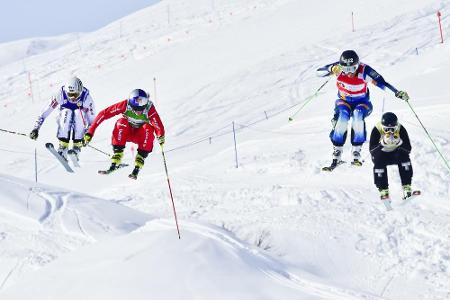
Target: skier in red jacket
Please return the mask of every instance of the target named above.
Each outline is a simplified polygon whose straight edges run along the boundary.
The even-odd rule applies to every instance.
[[[137,154],[135,158],[135,167],[129,177],[135,179],[143,166],[145,159],[151,151],[152,153],[154,137],[156,136],[161,146],[165,143],[165,135],[164,127],[158,114],[152,102],[150,101],[149,94],[140,89],[134,89],[131,93],[128,99],[116,103],[100,111],[92,123],[84,137],[84,145],[86,146],[92,139],[97,128],[103,121],[122,113],[122,116],[115,124],[112,134],[112,144],[114,153],[111,159],[111,167],[104,173],[109,173],[117,169],[120,165],[124,152],[126,142],[132,142],[138,145]]]

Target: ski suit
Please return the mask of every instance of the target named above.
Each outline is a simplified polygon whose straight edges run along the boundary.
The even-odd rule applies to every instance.
[[[165,135],[164,127],[158,114],[151,101],[141,114],[135,113],[129,105],[127,100],[123,100],[106,108],[99,112],[88,131],[88,133],[93,137],[97,127],[105,120],[106,120],[122,113],[122,117],[116,121],[112,135],[112,144],[114,148],[124,148],[127,141],[128,142],[132,142],[138,145],[138,151],[151,152],[153,148],[153,144],[155,133],[158,138]]]
[[[392,133],[384,132],[380,122],[373,129],[371,133],[369,149],[371,154],[374,165],[373,172],[375,185],[379,190],[384,189],[388,189],[388,182],[387,165],[398,165],[402,185],[410,185],[412,180],[413,170],[409,154],[411,150],[411,146],[408,134],[405,128],[399,124],[398,128]]]
[[[53,96],[48,104],[43,109],[35,124],[34,129],[39,130],[46,118],[50,115],[52,111],[59,107],[59,114],[57,118],[58,129],[57,130],[57,137],[60,141],[69,142],[71,135],[74,142],[81,142],[86,129],[93,122],[95,115],[95,108],[93,100],[90,95],[89,90],[83,87],[83,90],[76,102],[70,101],[63,87],[61,87],[60,92]]]
[[[371,114],[373,107],[370,98],[368,84],[369,82],[384,90],[386,86],[395,93],[397,90],[385,81],[383,77],[368,65],[361,62],[355,74],[345,74],[342,72],[338,74],[336,83],[338,91],[335,103],[333,122],[333,127],[330,134],[330,138],[334,146],[343,146],[346,142],[348,122],[352,117],[351,142],[353,146],[361,146],[366,140],[366,135],[365,118]],[[331,68],[339,64],[339,61],[317,69],[320,77],[328,76],[332,75]],[[320,75],[325,70],[325,75]]]

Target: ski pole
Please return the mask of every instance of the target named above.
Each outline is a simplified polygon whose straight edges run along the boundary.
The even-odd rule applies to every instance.
[[[311,95],[304,100],[303,104],[293,115],[289,117],[289,121],[293,121],[293,119],[308,103],[317,96],[320,90],[330,81],[331,77],[331,75],[315,92],[313,95]]]
[[[28,135],[23,133],[12,131],[7,130],[3,129],[0,129],[0,131],[13,134],[25,136],[29,136]]]
[[[443,160],[449,170],[450,170],[450,166],[448,162],[436,145],[431,136],[421,121],[418,116],[409,102],[410,101],[406,101],[406,102],[417,119],[424,130],[426,134],[434,146],[436,150],[440,156]]]
[[[161,147],[163,159],[166,175],[169,191],[172,203],[173,211],[178,234],[179,239],[181,239],[179,227],[177,217],[175,206],[172,193],[170,182],[169,178],[167,165],[165,155],[165,154],[162,144]]]
[[[82,110],[81,104],[80,103],[76,104],[78,105],[80,114],[85,130],[87,130],[87,126]],[[87,146],[99,152],[108,156],[108,157],[112,156],[110,154],[99,149],[89,144]]]
[[[87,146],[99,152],[108,156],[108,157],[112,156],[110,154],[99,149],[89,144]]]

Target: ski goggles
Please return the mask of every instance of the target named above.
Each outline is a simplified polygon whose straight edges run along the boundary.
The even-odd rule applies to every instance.
[[[356,72],[359,66],[359,64],[351,66],[340,65],[341,67],[342,72],[346,74],[351,74]]]
[[[80,93],[76,92],[67,92],[67,95],[69,99],[74,100],[78,99],[80,95]]]
[[[394,133],[398,128],[398,126],[383,126],[382,128],[385,133]]]

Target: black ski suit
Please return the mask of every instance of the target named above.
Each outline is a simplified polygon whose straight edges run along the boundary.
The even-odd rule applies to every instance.
[[[383,130],[381,124],[376,125],[371,132],[369,149],[371,154],[374,165],[373,172],[375,185],[379,190],[384,189],[388,189],[389,183],[388,184],[387,165],[398,165],[402,185],[410,185],[412,180],[413,171],[409,155],[411,150],[411,146],[408,134],[405,128],[401,124],[398,130],[393,134],[397,136],[398,143],[395,145],[387,145],[383,140],[383,136],[386,134]]]

